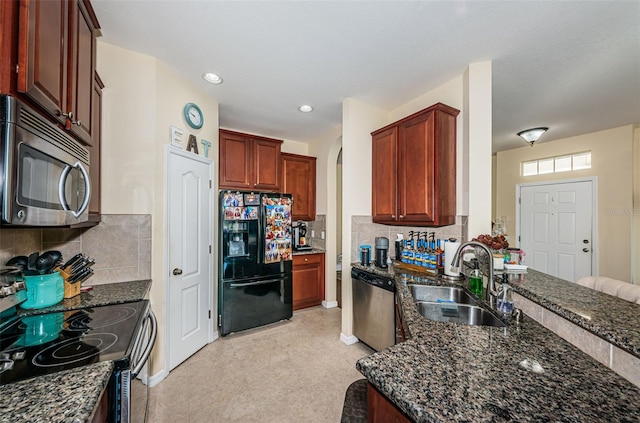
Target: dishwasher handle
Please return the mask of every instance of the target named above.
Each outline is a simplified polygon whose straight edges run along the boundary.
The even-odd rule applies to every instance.
[[[137,376],[144,366],[148,359],[150,355],[156,339],[157,335],[157,321],[155,316],[152,310],[150,310],[147,319],[149,320],[151,333],[149,337],[148,342],[143,352],[139,361],[131,371],[131,378],[133,379]]]

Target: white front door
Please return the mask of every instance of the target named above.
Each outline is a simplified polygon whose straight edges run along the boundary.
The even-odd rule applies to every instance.
[[[211,188],[212,178],[212,162],[191,153],[168,146],[168,190],[167,197],[168,229],[168,290],[166,297],[168,312],[167,316],[169,353],[169,370],[173,369],[205,345],[212,337],[213,271],[213,267],[211,251],[213,235],[213,212]]]
[[[533,269],[573,282],[582,277],[592,275],[593,212],[592,205],[593,200],[592,181],[553,183],[524,186],[520,186],[520,248],[526,252],[525,263]]]

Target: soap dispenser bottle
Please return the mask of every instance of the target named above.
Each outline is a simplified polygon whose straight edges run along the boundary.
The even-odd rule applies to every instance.
[[[480,273],[479,268],[479,263],[476,257],[470,260],[471,264],[471,273],[469,277],[470,291],[477,296],[482,297],[483,291],[483,279]]]

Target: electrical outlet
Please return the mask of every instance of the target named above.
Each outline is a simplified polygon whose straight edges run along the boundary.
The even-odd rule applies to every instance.
[[[323,239],[324,241],[325,237],[325,231],[321,231],[321,239]]]
[[[315,231],[313,230],[311,230],[311,238],[314,238],[315,236]]]

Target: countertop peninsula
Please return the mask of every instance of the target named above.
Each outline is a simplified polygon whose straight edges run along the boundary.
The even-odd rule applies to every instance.
[[[0,423],[31,422],[55,423],[70,422],[85,422],[90,420],[113,371],[113,362],[106,361],[23,380],[5,385],[0,385]],[[29,315],[56,312],[138,301],[144,299],[150,287],[151,280],[135,281],[97,285],[90,291],[47,308],[32,310],[18,310],[20,315]]]
[[[520,324],[511,321],[507,328],[462,325],[428,320],[419,315],[406,283],[450,285],[441,279],[401,269],[382,270],[358,265],[353,266],[394,278],[403,315],[411,339],[361,359],[355,365],[372,385],[413,420],[419,422],[470,421],[562,421],[569,422],[610,421],[635,422],[640,419],[640,405],[632,399],[640,397],[639,388],[527,316],[522,317]],[[633,304],[628,308],[616,298],[598,298],[607,294],[584,292],[585,288],[529,269],[528,274],[520,275],[511,283],[514,291],[550,309],[556,309],[580,326],[579,318],[597,334],[616,341],[628,351],[638,351],[638,327],[640,306]],[[608,308],[614,306],[621,306],[622,311]]]
[[[303,250],[293,250],[293,255],[301,255],[316,254],[323,253],[327,252],[323,249],[318,247],[312,247],[311,249]]]

